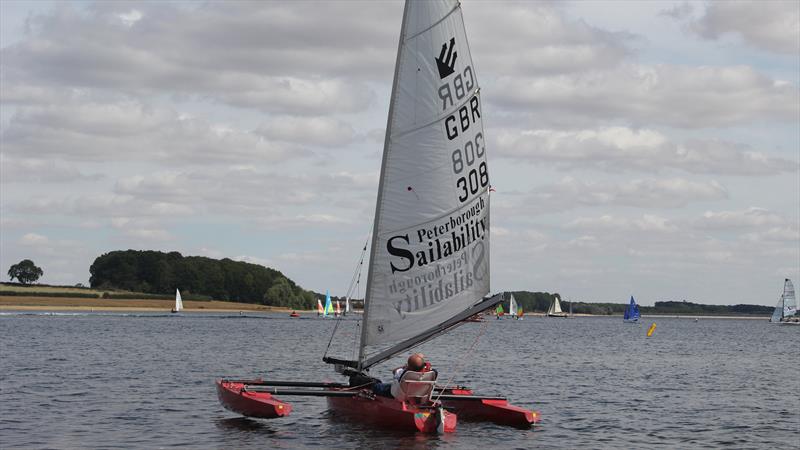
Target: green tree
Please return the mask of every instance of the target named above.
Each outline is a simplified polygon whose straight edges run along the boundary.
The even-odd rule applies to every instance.
[[[21,284],[29,284],[38,280],[43,274],[43,270],[39,267],[35,265],[33,261],[27,259],[20,261],[20,263],[12,265],[8,271],[11,282],[16,278]]]

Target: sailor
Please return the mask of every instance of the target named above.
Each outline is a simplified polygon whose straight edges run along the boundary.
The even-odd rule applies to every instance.
[[[410,355],[405,366],[399,367],[393,370],[393,379],[391,383],[376,382],[371,387],[374,393],[382,396],[392,398],[391,390],[392,384],[399,384],[403,376],[407,372],[434,372],[438,376],[436,370],[431,368],[430,362],[426,361],[424,355],[420,353]]]

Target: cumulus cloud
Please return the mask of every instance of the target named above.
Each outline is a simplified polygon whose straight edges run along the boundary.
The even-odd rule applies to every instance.
[[[605,128],[565,131],[548,129],[536,130],[524,130],[506,129],[496,133],[495,146],[501,156],[529,161],[533,163],[545,162],[555,164],[560,168],[589,167],[612,172],[627,171],[657,172],[667,169],[679,169],[689,173],[737,175],[766,175],[798,171],[798,162],[769,156],[765,153],[754,151],[744,145],[720,140],[689,139],[681,143],[672,142],[669,137],[658,131],[650,129],[634,129],[626,127],[605,127]]]
[[[738,35],[746,42],[756,47],[773,52],[794,55],[800,54],[800,7],[796,1],[788,0],[754,1],[740,0],[736,1],[717,1],[707,2],[703,16],[689,22],[688,28],[700,36],[707,39],[717,39],[728,33]]]
[[[81,181],[95,181],[104,178],[104,174],[86,174],[74,165],[54,159],[47,160],[28,158],[15,158],[0,154],[0,164],[3,182],[8,183],[14,182],[37,183],[65,183]]]
[[[564,211],[584,207],[612,207],[659,208],[680,208],[694,202],[721,200],[728,197],[728,190],[716,181],[702,182],[692,181],[680,178],[656,179],[639,179],[617,182],[606,182],[582,180],[572,177],[566,177],[556,183],[538,186],[529,193],[520,197],[517,202],[502,204],[498,207],[510,210],[518,209],[542,213]]]
[[[4,82],[109,89],[134,94],[182,93],[199,96],[238,106],[270,111],[315,114],[364,110],[374,98],[371,90],[363,82],[378,74],[389,75],[394,58],[389,43],[395,36],[394,27],[381,26],[362,17],[386,18],[387,24],[393,22],[386,12],[387,6],[357,2],[347,4],[313,3],[244,2],[233,5],[214,3],[186,6],[171,4],[156,5],[98,2],[81,9],[67,4],[29,19],[30,37],[3,49]]]
[[[292,143],[277,143],[251,130],[243,130],[182,114],[170,108],[152,107],[139,102],[129,101],[117,103],[73,103],[45,106],[20,106],[2,132],[4,153],[21,157],[57,157],[69,160],[104,162],[109,160],[158,162],[180,165],[256,159],[274,162],[308,154],[302,146],[306,144],[302,135],[294,136],[301,141]]]
[[[725,211],[706,211],[701,218],[696,221],[696,226],[705,229],[727,229],[750,228],[781,227],[788,224],[788,220],[781,215],[762,208],[752,207],[743,210]]]
[[[580,217],[571,221],[563,226],[569,230],[589,230],[593,231],[606,230],[610,230],[616,232],[626,232],[630,231],[670,233],[678,231],[678,227],[665,218],[654,215],[645,214],[638,218],[634,218],[616,217],[612,215],[605,215],[598,217]]]
[[[352,143],[355,138],[355,131],[351,125],[335,118],[319,117],[280,116],[271,119],[260,126],[256,132],[266,137],[277,140],[292,142],[303,142],[326,147],[339,147]]]
[[[513,76],[499,78],[497,90],[489,100],[499,108],[533,114],[537,120],[551,123],[555,120],[574,123],[590,118],[594,121],[623,120],[631,124],[656,124],[687,128],[730,126],[759,120],[794,121],[800,112],[800,92],[795,85],[778,82],[748,66],[701,66],[697,67],[661,64],[652,66],[627,63],[614,69],[565,75],[536,77]],[[557,118],[547,118],[555,114]]]
[[[591,26],[584,21],[568,19],[556,4],[544,2],[530,2],[508,3],[499,8],[495,2],[475,2],[464,12],[466,24],[472,33],[482,38],[473,42],[472,53],[482,73],[502,74],[511,72],[548,74],[577,72],[593,69],[614,67],[632,52],[628,46],[637,39],[632,34],[621,32],[611,32]]]

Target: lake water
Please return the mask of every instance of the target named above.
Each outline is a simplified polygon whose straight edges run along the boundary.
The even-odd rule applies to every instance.
[[[507,395],[515,404],[541,411],[543,421],[538,428],[524,431],[487,424],[459,423],[457,433],[443,436],[387,432],[330,415],[322,398],[287,398],[295,407],[290,417],[272,420],[247,420],[223,409],[216,400],[214,379],[222,376],[319,381],[343,381],[320,361],[335,321],[310,316],[292,320],[283,315],[145,314],[57,314],[2,312],[0,318],[0,447],[4,448],[358,448],[698,448],[800,448],[800,357],[800,327],[769,325],[766,320],[736,320],[649,318],[642,324],[623,324],[620,318],[545,319],[536,317],[468,324],[420,348],[440,371],[440,380],[455,375],[455,381],[472,386],[479,395]],[[347,347],[353,341],[352,320],[337,337],[337,344]],[[386,377],[397,359],[373,369],[373,375]],[[646,338],[646,329],[652,321],[658,322],[654,336]],[[467,351],[479,333],[477,344]]]

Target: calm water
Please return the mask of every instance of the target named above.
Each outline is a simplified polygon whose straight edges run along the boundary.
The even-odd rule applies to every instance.
[[[335,417],[326,412],[324,398],[294,398],[292,416],[271,421],[243,419],[223,409],[217,401],[212,380],[221,376],[340,381],[321,360],[334,321],[314,318],[290,319],[275,315],[228,316],[204,314],[164,315],[83,314],[69,315],[0,313],[0,448],[409,448],[579,448],[692,448],[696,447],[793,448],[800,446],[800,400],[798,396],[800,327],[771,326],[764,320],[699,320],[657,318],[657,332],[649,339],[645,335],[650,318],[642,325],[623,324],[620,318],[548,319],[529,317],[522,321],[490,321],[485,325],[471,323],[421,348],[446,378],[455,371],[455,379],[487,395],[507,394],[514,403],[542,411],[543,423],[535,430],[523,431],[486,424],[459,423],[458,432],[443,437],[380,431]],[[392,361],[372,371],[382,376],[399,361]],[[345,330],[338,341],[341,346],[352,341],[352,332]],[[483,330],[480,341],[468,355],[466,349]]]

